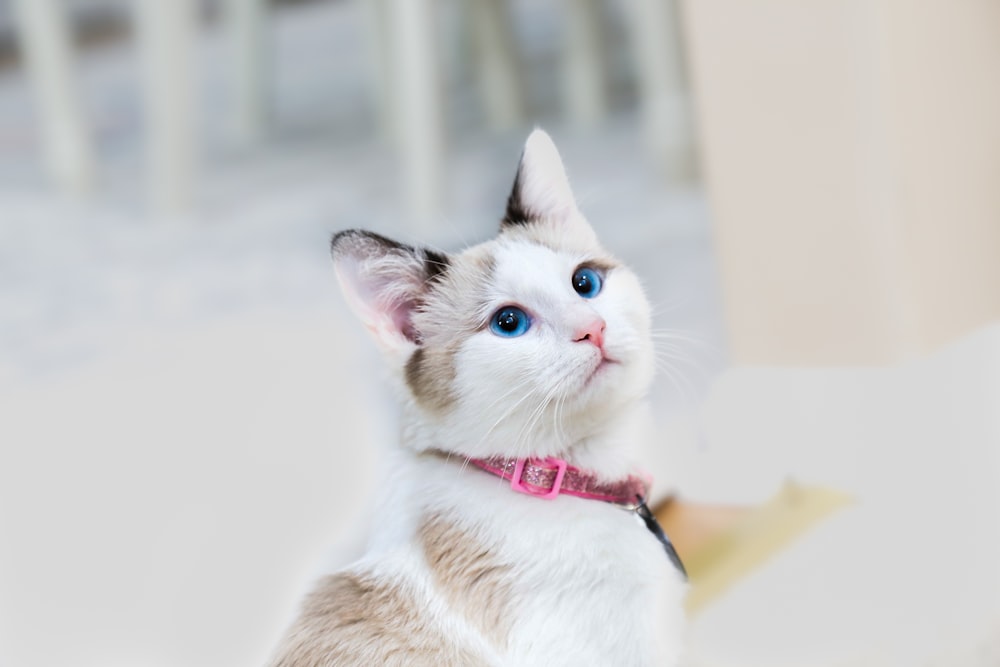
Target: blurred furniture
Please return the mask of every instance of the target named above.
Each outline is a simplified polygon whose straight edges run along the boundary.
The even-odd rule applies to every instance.
[[[181,213],[189,209],[192,204],[194,182],[196,178],[196,152],[197,148],[194,89],[194,53],[198,5],[196,0],[135,0],[134,6],[142,68],[143,106],[146,130],[148,191],[154,210],[166,213]]]
[[[265,27],[269,8],[268,0],[225,0],[223,7],[223,18],[225,23],[227,47],[232,83],[232,125],[234,129],[233,139],[239,144],[250,145],[261,139],[267,122],[267,82],[270,68],[266,50],[263,46],[265,42]]]
[[[363,0],[383,129],[399,148],[407,204],[418,219],[431,219],[441,210],[445,143],[445,93],[441,81],[435,11],[438,3],[433,0]],[[693,139],[674,1],[630,0],[626,5],[633,59],[637,68],[643,133],[651,156],[669,180],[688,180],[694,173]],[[475,0],[457,5],[476,47],[477,78],[488,121],[495,130],[513,127],[523,120],[525,107],[510,8],[505,0]],[[604,3],[599,0],[579,0],[559,5],[565,21],[561,65],[564,114],[576,125],[592,125],[604,118],[608,108],[604,39]]]
[[[671,181],[690,181],[696,174],[694,135],[690,100],[685,72],[684,53],[677,4],[674,0],[629,0],[626,4],[630,20],[631,38],[638,83],[640,112],[647,149],[665,178]]]
[[[417,220],[427,220],[439,212],[442,197],[444,136],[442,91],[436,59],[436,43],[432,0],[388,0],[383,9],[385,15],[382,50],[389,53],[390,70],[387,85],[392,87],[396,105],[390,114],[399,148],[405,199]]]
[[[37,108],[46,167],[52,180],[60,189],[77,194],[87,193],[93,186],[95,178],[95,163],[91,139],[87,129],[81,102],[76,89],[72,65],[72,47],[66,17],[58,0],[14,0],[13,7],[20,32],[20,41],[26,67],[38,101]]]
[[[573,123],[583,126],[592,125],[604,118],[608,109],[606,58],[606,48],[604,36],[602,10],[603,0],[578,0],[564,3],[566,26],[562,61],[563,95],[563,104],[567,115]]]
[[[151,204],[158,212],[175,213],[186,211],[191,204],[196,150],[194,119],[193,51],[198,3],[194,0],[134,0],[133,5],[141,61],[147,148],[147,185]],[[96,171],[96,161],[89,130],[74,78],[72,37],[64,5],[54,0],[16,0],[14,4],[21,42],[30,78],[37,95],[42,138],[48,170],[56,187],[74,193],[85,193],[93,187]]]
[[[938,0],[916,4],[902,0],[787,2],[780,0],[688,0],[683,8],[707,182],[731,339],[731,358],[738,364],[824,365],[886,363],[918,356],[1000,315],[1000,86],[1000,4],[973,0]]]
[[[363,0],[369,47],[383,133],[398,147],[406,203],[416,219],[428,221],[441,212],[444,186],[445,98],[440,69],[435,0]],[[475,0],[461,4],[458,8],[473,37],[480,93],[489,123],[495,130],[513,126],[522,119],[523,107],[516,52],[508,8],[503,0]]]
[[[440,4],[435,0],[362,0],[360,4],[383,131],[398,151],[404,200],[416,220],[437,218],[443,203],[447,99],[442,80],[440,41],[453,35],[438,35]],[[196,0],[130,0],[140,61],[146,148],[146,185],[153,210],[180,214],[191,207],[198,175],[198,148],[194,58],[200,3]],[[72,42],[65,14],[68,8],[52,0],[16,0],[31,79],[37,88],[49,168],[58,187],[78,192],[88,190],[94,178],[95,162],[86,120],[72,82]],[[686,179],[693,170],[691,131],[674,3],[651,0],[628,0],[623,7],[638,84],[643,132],[649,152],[670,180]],[[504,0],[471,0],[450,6],[461,30],[469,34],[476,80],[488,125],[501,131],[524,122],[526,105],[510,4]],[[266,40],[269,0],[223,0],[222,7],[231,90],[232,140],[250,146],[264,137],[267,122],[269,62]],[[605,37],[608,6],[600,0],[561,3],[558,10],[563,21],[560,72],[564,111],[573,124],[585,126],[600,122],[609,108]]]
[[[683,51],[675,0],[628,0],[623,6],[629,37],[629,46],[635,70],[642,132],[648,155],[667,182],[690,181],[696,172],[690,102],[684,70]],[[564,39],[562,69],[565,114],[577,125],[588,126],[603,120],[608,111],[607,77],[604,17],[605,3],[601,0],[578,0],[563,4],[566,27]]]

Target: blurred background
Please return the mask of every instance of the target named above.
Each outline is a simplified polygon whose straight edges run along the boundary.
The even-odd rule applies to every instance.
[[[681,0],[170,0],[0,0],[0,665],[243,665],[263,663],[313,577],[363,541],[383,450],[394,440],[393,418],[376,353],[339,296],[328,259],[328,236],[341,228],[364,227],[406,241],[453,249],[491,237],[502,214],[522,142],[535,125],[550,131],[561,151],[582,209],[610,249],[636,268],[654,305],[661,368],[651,397],[656,428],[646,453],[660,492],[703,503],[753,507],[769,501],[788,479],[844,493],[853,504],[817,524],[734,583],[691,619],[692,665],[1000,665],[1000,219],[1000,5],[990,0]]]

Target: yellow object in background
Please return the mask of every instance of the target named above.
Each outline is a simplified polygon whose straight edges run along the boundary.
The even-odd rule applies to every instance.
[[[673,502],[658,509],[658,517],[675,544],[685,564],[691,584],[686,601],[687,612],[694,614],[787,545],[791,541],[836,510],[850,503],[852,498],[836,490],[804,486],[789,482],[768,502],[755,508],[742,508],[694,505],[689,503]]]

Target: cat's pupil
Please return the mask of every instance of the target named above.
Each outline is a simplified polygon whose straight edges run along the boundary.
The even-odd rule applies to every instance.
[[[514,310],[507,309],[502,311],[498,314],[496,322],[498,327],[505,332],[512,332],[516,331],[520,323],[520,319]]]
[[[495,334],[506,337],[517,337],[522,335],[530,329],[531,321],[528,315],[520,308],[516,306],[510,305],[497,310],[492,317],[489,324],[490,330]]]
[[[577,269],[572,276],[572,283],[573,287],[578,294],[585,298],[593,298],[601,291],[602,283],[602,277],[595,269],[585,266]]]

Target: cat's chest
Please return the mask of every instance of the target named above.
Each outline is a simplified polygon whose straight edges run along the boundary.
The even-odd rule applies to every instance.
[[[588,516],[573,512],[552,512],[554,516],[536,521],[522,521],[508,538],[503,549],[517,565],[511,593],[517,612],[510,636],[511,664],[598,664],[639,665],[650,664],[656,642],[657,612],[672,593],[679,598],[682,583],[659,543],[638,518],[624,510],[609,507],[615,512],[593,512]]]
[[[659,542],[634,513],[605,503],[569,498],[543,500],[514,494],[492,483],[491,489],[477,495],[477,500],[430,511],[435,530],[423,532],[423,551],[435,584],[455,582],[463,608],[493,619],[481,627],[502,637],[512,665],[607,664],[635,665],[648,664],[653,648],[657,613],[671,597],[679,601],[683,584]],[[463,527],[446,534],[441,529],[447,525]],[[435,540],[448,542],[437,551],[432,546]],[[483,607],[469,603],[482,594]]]
[[[493,477],[474,475],[459,486],[452,483],[420,493],[423,498],[437,499],[423,504],[422,516],[435,516],[463,527],[462,538],[478,542],[482,551],[510,565],[521,579],[530,579],[537,587],[544,588],[546,581],[557,587],[576,585],[585,573],[591,577],[590,582],[605,582],[624,587],[637,586],[673,578],[674,568],[657,538],[634,511],[610,503],[567,496],[543,499],[513,492],[508,482]]]

